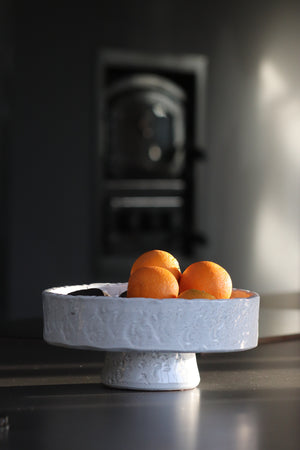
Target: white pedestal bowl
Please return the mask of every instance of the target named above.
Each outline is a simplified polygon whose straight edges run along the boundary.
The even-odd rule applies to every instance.
[[[179,390],[195,388],[201,380],[196,360],[196,353],[241,351],[256,347],[258,342],[259,294],[251,292],[250,297],[224,300],[192,299],[162,299],[128,298],[118,296],[127,289],[127,283],[94,283],[87,285],[57,287],[43,291],[44,340],[50,344],[81,349],[106,351],[106,357],[102,375],[102,380],[105,385],[116,388],[146,390]],[[69,295],[73,291],[89,288],[99,288],[108,292],[110,296]]]

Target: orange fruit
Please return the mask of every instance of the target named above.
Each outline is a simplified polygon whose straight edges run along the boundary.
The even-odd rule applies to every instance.
[[[138,269],[129,277],[127,291],[127,297],[161,298],[175,298],[178,296],[179,286],[176,278],[169,270],[162,267],[154,266],[149,267],[141,267]]]
[[[181,293],[188,289],[196,289],[212,295],[217,299],[226,299],[230,298],[232,291],[232,284],[231,277],[225,269],[216,263],[209,261],[199,261],[188,266],[182,274],[179,284],[179,291]]]
[[[151,250],[144,253],[138,257],[132,265],[130,275],[132,275],[138,268],[145,267],[155,266],[162,267],[171,271],[178,281],[181,275],[179,263],[175,257],[167,251],[159,250]]]
[[[198,290],[196,289],[189,289],[182,292],[182,293],[178,295],[178,298],[189,299],[215,299],[215,296],[212,295],[207,293],[208,292]]]
[[[252,293],[244,290],[238,289],[234,289],[233,291],[232,289],[232,293],[230,297],[231,298],[246,298],[251,297]]]

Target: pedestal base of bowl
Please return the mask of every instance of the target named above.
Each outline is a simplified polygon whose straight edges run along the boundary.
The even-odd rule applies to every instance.
[[[105,385],[113,388],[139,390],[183,390],[196,388],[200,381],[200,376],[197,364],[195,353],[155,352],[147,352],[131,351],[129,352],[107,352],[102,375],[102,381]]]

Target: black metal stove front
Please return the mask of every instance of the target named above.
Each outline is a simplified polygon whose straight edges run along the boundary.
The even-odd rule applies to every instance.
[[[206,61],[203,56],[189,57],[178,57],[150,56],[112,52],[101,52],[99,59],[97,93],[98,98],[97,147],[97,195],[96,204],[97,212],[96,229],[98,242],[96,259],[104,271],[108,261],[134,258],[144,251],[154,248],[164,249],[180,254],[187,255],[191,252],[192,244],[195,234],[193,227],[193,202],[195,186],[192,167],[196,159],[205,161],[204,140],[204,128]],[[204,243],[204,237],[198,229],[196,233],[199,240]]]

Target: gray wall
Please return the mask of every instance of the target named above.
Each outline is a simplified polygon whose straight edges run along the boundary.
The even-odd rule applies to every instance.
[[[263,293],[292,291],[299,290],[300,280],[300,210],[299,202],[300,184],[300,65],[298,44],[300,36],[300,13],[299,4],[288,2],[270,2],[269,6],[254,8],[249,17],[247,11],[239,15],[233,26],[224,23],[220,30],[216,44],[215,63],[212,75],[214,86],[211,99],[210,144],[213,160],[214,174],[210,188],[214,234],[216,238],[215,255],[223,260],[225,265],[230,267],[233,278],[241,286],[249,286]]]
[[[91,157],[93,153],[93,81],[96,52],[102,48],[176,54],[207,54],[210,64],[209,79],[207,134],[208,163],[198,187],[198,199],[205,198],[205,208],[198,212],[212,243],[207,249],[198,251],[199,258],[209,258],[222,264],[230,271],[235,286],[266,292],[296,291],[300,288],[299,204],[300,80],[298,43],[300,36],[300,9],[297,1],[248,2],[222,2],[218,7],[203,1],[155,0],[149,3],[119,0],[97,7],[86,1],[83,6],[68,8],[63,1],[58,8],[49,2],[16,2],[14,48],[14,125],[8,170],[10,194],[8,257],[9,274],[6,300],[10,319],[41,316],[41,289],[56,285],[85,283],[102,277],[93,271],[91,256],[93,252],[92,181]]]

